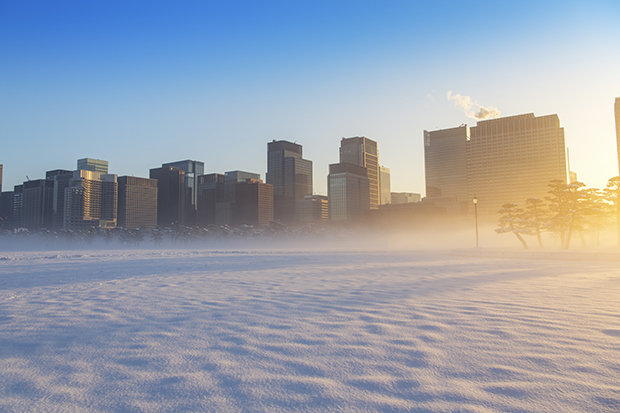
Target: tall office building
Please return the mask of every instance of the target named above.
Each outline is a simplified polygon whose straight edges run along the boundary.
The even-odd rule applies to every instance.
[[[192,226],[196,224],[196,215],[198,199],[197,184],[197,177],[204,174],[204,163],[200,161],[190,160],[184,160],[162,164],[162,167],[175,167],[185,172],[185,190],[186,199],[185,204],[184,221],[185,225]]]
[[[46,179],[52,180],[54,184],[53,195],[53,201],[52,206],[53,210],[52,215],[52,229],[57,230],[63,229],[64,225],[65,201],[65,189],[69,187],[71,181],[74,175],[74,171],[56,169],[58,170],[46,171]]]
[[[323,222],[329,220],[328,197],[323,195],[308,195],[299,201],[299,220],[304,223],[311,222]]]
[[[617,141],[618,161],[619,165],[619,177],[620,175],[620,97],[619,97],[615,99],[615,103],[614,107],[615,111],[616,135]]]
[[[347,163],[360,166],[367,169],[367,176],[369,183],[369,193],[370,209],[377,209],[379,204],[379,172],[378,149],[376,142],[365,137],[353,137],[351,138],[342,138],[340,149],[340,163]]]
[[[199,185],[199,214],[200,224],[204,226],[209,225],[214,223],[217,226],[231,225],[235,224],[234,219],[234,209],[237,196],[237,184],[249,181],[260,181],[260,174],[236,170],[226,172],[223,176],[219,174],[211,174],[200,177]]]
[[[22,227],[23,198],[23,191],[24,187],[22,183],[21,185],[15,185],[13,193],[13,209],[12,226],[16,228]]]
[[[11,229],[14,225],[13,214],[14,216],[14,191],[6,191],[1,193],[0,194],[0,227],[4,229]]]
[[[370,181],[367,175],[367,169],[357,165],[346,163],[330,164],[328,179],[329,219],[332,221],[351,221],[363,219],[365,211],[370,210]]]
[[[244,182],[236,183],[236,200],[233,207],[233,224],[237,226],[242,225],[248,225],[267,226],[273,219],[273,203],[274,199],[273,194],[273,185],[264,183],[258,179],[248,179]]]
[[[150,229],[157,226],[157,180],[145,178],[129,176],[122,176],[117,178],[118,186],[118,208],[117,212],[118,226],[125,228],[133,229],[137,228],[144,229]]]
[[[312,175],[312,162],[302,158],[302,146],[298,144],[285,141],[274,141],[268,143],[268,170],[266,176],[267,183],[273,185],[274,197],[274,219],[286,222],[291,222],[299,218],[298,202],[307,195],[311,195],[313,186]]]
[[[212,173],[212,174],[198,176],[197,181],[197,191],[198,195],[197,212],[197,225],[204,228],[205,227],[216,224],[216,212],[217,204],[221,202],[225,202],[225,174]]]
[[[224,202],[230,202],[234,203],[236,200],[236,184],[241,182],[245,182],[249,179],[254,180],[260,180],[260,174],[237,170],[225,172],[225,198]]]
[[[108,161],[90,158],[85,158],[81,159],[78,159],[77,164],[77,170],[83,170],[96,172],[104,174],[108,174]]]
[[[65,190],[64,230],[88,230],[92,227],[99,228],[115,228],[117,221],[117,199],[118,193],[117,176],[113,174],[106,174],[82,169],[74,172],[69,185]]]
[[[452,212],[463,213],[468,212],[468,192],[467,163],[467,144],[470,139],[470,129],[466,124],[459,127],[428,132],[424,130],[424,151],[426,186],[426,197],[439,200],[442,205],[450,204]]]
[[[3,174],[3,164],[0,164],[0,194],[2,191]]]
[[[52,225],[53,207],[53,181],[45,179],[41,179],[23,182],[21,220],[20,226],[24,227],[30,230],[50,229]]]
[[[175,167],[163,167],[150,169],[149,178],[157,180],[157,224],[162,227],[169,227],[174,223],[181,224],[185,224],[186,201],[187,201],[185,181],[185,172]]]
[[[391,203],[391,182],[390,169],[382,166],[380,166],[379,173],[380,200],[380,205],[385,205]]]
[[[564,133],[557,115],[551,115],[536,117],[533,113],[481,121],[472,129],[466,126],[450,129],[430,132],[424,131],[425,162],[427,198],[440,198],[453,197],[465,208],[473,210],[472,200],[474,196],[478,198],[478,211],[481,217],[494,221],[497,217],[497,212],[503,204],[512,203],[523,204],[527,198],[536,197],[542,199],[547,195],[549,182],[558,179],[566,181],[567,177],[566,156]]]

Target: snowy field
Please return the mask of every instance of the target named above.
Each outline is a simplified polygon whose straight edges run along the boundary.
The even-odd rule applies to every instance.
[[[41,252],[0,252],[0,411],[5,412],[453,412],[620,412],[620,273],[619,262],[506,259],[452,256],[441,252],[325,252],[176,250]]]

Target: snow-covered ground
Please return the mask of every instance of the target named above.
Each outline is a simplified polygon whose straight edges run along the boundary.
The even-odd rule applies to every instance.
[[[174,250],[158,250],[0,253],[0,412],[276,412],[295,411],[326,412],[620,412],[620,270],[617,262],[507,259],[453,256],[438,252],[378,252],[356,251],[329,252]]]

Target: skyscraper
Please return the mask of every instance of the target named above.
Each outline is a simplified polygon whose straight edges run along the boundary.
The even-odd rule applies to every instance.
[[[197,181],[198,202],[197,217],[197,225],[204,227],[216,224],[216,212],[217,204],[220,203],[225,202],[225,180],[226,176],[223,174],[213,173],[210,174],[198,176]]]
[[[536,117],[533,113],[481,121],[472,129],[466,126],[430,132],[424,131],[425,162],[427,197],[453,197],[465,208],[473,209],[472,200],[474,196],[478,198],[478,211],[482,217],[494,221],[497,217],[497,212],[503,204],[512,203],[523,204],[527,198],[536,197],[542,199],[547,195],[549,182],[556,179],[567,181],[566,155],[564,133],[557,115],[551,115]]]
[[[3,174],[3,164],[0,164],[0,194],[2,191]]]
[[[108,161],[90,158],[84,158],[82,159],[78,159],[77,164],[77,170],[83,170],[92,171],[101,173],[106,174],[108,173]]]
[[[117,213],[118,221],[118,226],[125,228],[133,229],[137,228],[144,229],[149,229],[157,226],[157,180],[145,178],[129,176],[118,177],[118,209]]]
[[[225,197],[224,202],[230,202],[234,203],[236,200],[236,184],[238,183],[247,181],[249,179],[256,180],[260,180],[260,174],[237,170],[225,172]]]
[[[53,207],[53,181],[45,179],[35,180],[23,182],[23,195],[21,217],[21,226],[30,229],[28,230],[50,229],[52,225]]]
[[[467,213],[468,207],[467,148],[467,144],[470,139],[470,129],[466,124],[459,127],[428,132],[424,130],[424,151],[426,186],[426,197],[437,199],[442,198],[442,204],[452,204],[452,212]]]
[[[299,220],[302,222],[323,222],[329,220],[328,197],[323,195],[308,195],[299,201]]]
[[[14,226],[13,218],[14,214],[14,191],[5,191],[0,194],[0,227],[4,229],[9,229]]]
[[[241,225],[250,225],[267,226],[273,219],[273,185],[264,183],[258,179],[248,179],[244,182],[236,183],[236,200],[233,207],[233,224],[238,226]]]
[[[332,221],[351,221],[363,219],[365,211],[370,210],[370,184],[366,168],[357,165],[346,163],[330,164],[328,179],[329,219]]]
[[[106,174],[82,169],[74,172],[69,185],[65,190],[64,225],[64,230],[87,230],[92,227],[101,228],[112,228],[116,226],[117,220],[117,199],[118,193],[117,176],[113,174]]]
[[[46,171],[46,179],[54,181],[53,200],[52,228],[55,230],[63,229],[64,225],[65,203],[65,189],[68,188],[74,176],[74,171],[57,169],[57,170]]]
[[[185,181],[185,172],[175,167],[163,167],[150,169],[150,179],[157,179],[157,224],[162,227],[170,227],[173,223],[180,224],[185,224],[185,219],[186,203],[187,199]]]
[[[340,163],[347,163],[360,166],[367,169],[367,176],[369,183],[369,195],[370,209],[377,209],[379,204],[379,172],[378,149],[376,142],[365,137],[353,137],[351,138],[342,138],[340,149]]]
[[[380,172],[379,170],[380,176],[379,180],[380,194],[380,205],[385,205],[391,203],[391,182],[390,169],[386,167],[380,166]]]
[[[307,195],[311,195],[313,186],[312,177],[312,162],[302,158],[302,146],[298,144],[285,141],[274,141],[268,143],[268,170],[266,176],[267,183],[273,185],[274,199],[274,219],[286,222],[291,222],[297,219],[299,214],[298,207],[298,202]]]
[[[14,185],[13,198],[13,209],[12,226],[17,228],[22,227],[23,198],[24,184]]]
[[[197,177],[204,174],[204,163],[200,161],[190,160],[184,160],[162,164],[162,167],[175,167],[185,172],[185,197],[186,195],[184,218],[184,224],[190,226],[195,225],[198,198],[197,187]]]

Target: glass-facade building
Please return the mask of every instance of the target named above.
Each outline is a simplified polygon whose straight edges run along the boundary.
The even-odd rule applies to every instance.
[[[386,167],[380,166],[380,177],[379,181],[380,185],[379,184],[380,190],[380,205],[385,205],[391,203],[391,178],[390,169]]]
[[[150,168],[149,177],[157,180],[157,225],[164,227],[170,227],[173,223],[180,224],[185,224],[186,201],[187,199],[185,181],[185,172],[175,167]]]
[[[286,141],[273,141],[268,143],[268,170],[266,176],[267,183],[273,185],[274,199],[274,219],[289,222],[299,219],[299,202],[307,195],[312,195],[313,181],[312,162],[302,158],[302,145]]]
[[[299,220],[302,222],[323,222],[329,219],[328,201],[328,197],[323,195],[308,195],[299,201]]]
[[[56,169],[58,170],[46,171],[46,179],[54,181],[53,201],[53,205],[52,228],[55,230],[63,229],[64,225],[65,201],[65,189],[69,187],[71,181],[74,175],[74,171]]]
[[[197,212],[197,225],[204,228],[205,227],[216,224],[216,218],[217,204],[221,202],[225,202],[225,180],[226,176],[224,174],[212,173],[213,174],[202,175],[197,178],[198,205]]]
[[[81,159],[78,159],[77,164],[77,170],[83,170],[96,172],[104,174],[108,174],[108,161],[90,158],[85,158]]]
[[[353,221],[363,219],[365,211],[370,210],[370,182],[368,177],[366,168],[357,165],[345,163],[329,165],[330,171],[328,178],[328,202],[329,218],[332,221]]]
[[[204,162],[192,160],[184,160],[162,164],[162,167],[176,167],[185,173],[185,182],[186,194],[185,208],[186,208],[184,221],[185,225],[191,226],[196,224],[196,215],[198,200],[197,181],[197,177],[204,174]]]
[[[260,180],[260,174],[237,170],[225,172],[225,189],[224,202],[230,203],[234,203],[236,200],[236,184],[238,183],[247,181],[248,179],[255,180]]]
[[[85,170],[74,171],[74,175],[65,191],[64,222],[64,230],[87,230],[92,227],[103,228],[112,228],[116,226],[117,220],[117,199],[118,193],[117,176],[113,174],[106,174]]]
[[[550,180],[567,180],[567,165],[564,132],[557,115],[536,116],[532,113],[480,121],[471,129],[466,125],[455,128],[433,131],[424,131],[426,197],[454,205],[456,211],[473,213],[473,197],[478,198],[477,208],[480,218],[490,221],[496,221],[498,212],[504,204],[513,203],[521,205],[530,197],[542,199],[548,194]]]
[[[23,182],[21,221],[20,226],[27,228],[30,230],[50,229],[52,225],[53,207],[53,181],[45,179],[35,180]]]
[[[380,201],[379,189],[380,185],[379,178],[379,171],[378,148],[377,142],[365,137],[354,137],[350,138],[342,138],[340,149],[340,163],[347,163],[366,168],[367,172],[367,177],[369,181],[369,197],[370,209],[377,209]]]

